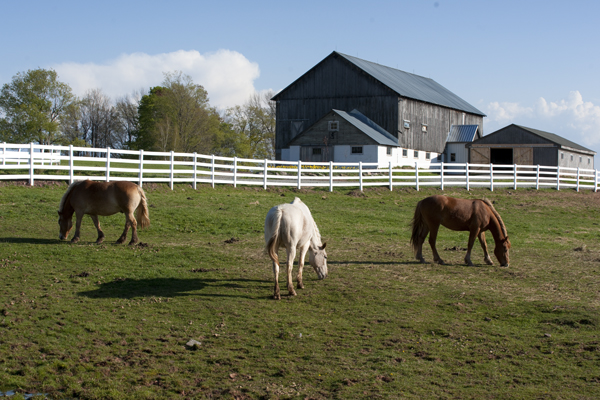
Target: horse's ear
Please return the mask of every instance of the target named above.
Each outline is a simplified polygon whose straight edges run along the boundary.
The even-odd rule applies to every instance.
[[[323,250],[324,250],[326,246],[326,242],[324,243],[323,244],[321,248]]]

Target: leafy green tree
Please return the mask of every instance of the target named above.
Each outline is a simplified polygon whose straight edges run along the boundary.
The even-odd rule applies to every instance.
[[[58,75],[54,70],[36,69],[15,75],[10,83],[4,84],[0,92],[0,139],[8,142],[19,143],[36,142],[42,144],[51,144],[61,142],[61,118],[65,117],[69,111],[76,107],[77,100],[70,87],[65,83],[58,81]]]
[[[214,108],[210,106],[207,91],[200,85],[194,84],[190,77],[179,72],[165,74],[165,79],[162,85],[151,89],[148,95],[143,96],[138,109],[139,123],[139,129],[135,145],[139,149],[165,151],[194,152],[207,153],[211,151],[216,137],[219,133],[220,121],[219,115]]]
[[[274,94],[271,90],[262,94],[257,93],[253,94],[247,102],[242,106],[236,106],[228,109],[226,113],[226,121],[238,137],[236,142],[244,145],[239,147],[245,154],[236,154],[243,157],[273,159],[275,154],[275,103],[270,100]]]

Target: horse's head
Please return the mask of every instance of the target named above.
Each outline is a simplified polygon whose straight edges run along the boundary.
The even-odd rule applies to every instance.
[[[511,247],[511,244],[507,235],[506,237],[496,242],[496,247],[495,245],[494,253],[496,257],[500,263],[502,267],[509,267],[509,251]]]
[[[321,246],[317,246],[316,249],[310,248],[309,251],[309,262],[314,269],[317,274],[319,279],[323,279],[327,277],[328,273],[327,266],[327,255],[325,251],[326,243]]]
[[[58,223],[60,228],[59,233],[59,239],[62,240],[66,240],[70,231],[72,227],[72,218],[67,218],[67,217],[63,215],[63,213],[59,211],[58,213],[59,217]]]

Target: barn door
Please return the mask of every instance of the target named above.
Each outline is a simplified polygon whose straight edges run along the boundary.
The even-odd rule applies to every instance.
[[[470,150],[470,163],[477,164],[489,164],[490,162],[490,148],[479,147],[477,148],[472,147]]]
[[[323,146],[302,146],[300,149],[300,160],[303,162],[326,162],[333,161],[333,147]]]
[[[529,147],[522,148],[513,148],[513,160],[514,164],[521,165],[533,165],[533,148]]]

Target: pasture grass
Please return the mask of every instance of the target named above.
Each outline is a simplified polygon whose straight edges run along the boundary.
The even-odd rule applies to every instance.
[[[513,247],[510,268],[485,265],[478,243],[473,250],[474,267],[463,265],[467,234],[440,229],[437,248],[448,265],[416,263],[409,245],[410,222],[417,200],[443,192],[438,189],[388,189],[343,190],[239,188],[179,185],[172,192],[167,185],[144,185],[150,208],[151,227],[138,233],[142,243],[136,246],[114,245],[125,223],[122,214],[100,218],[107,241],[98,246],[91,218],[84,218],[80,243],[59,242],[56,209],[67,184],[37,181],[35,187],[5,181],[0,190],[0,392],[47,393],[50,399],[125,399],[220,398],[226,399],[495,398],[591,399],[600,397],[600,279],[600,195],[589,191],[450,189],[442,193],[465,198],[490,198],[505,221]],[[319,282],[309,265],[304,272],[306,289],[289,298],[281,274],[282,301],[272,300],[273,287],[270,260],[263,253],[263,222],[271,206],[291,201],[297,195],[309,206],[327,244],[329,277]],[[185,347],[190,338],[202,343],[194,348]],[[425,260],[432,261],[431,250],[425,245]],[[493,240],[488,233],[488,246],[493,249]]]

